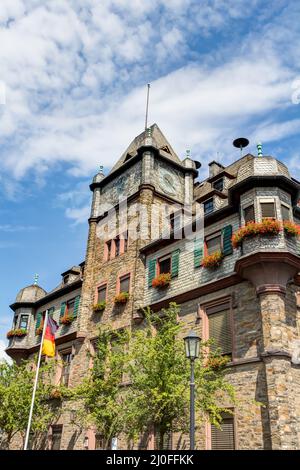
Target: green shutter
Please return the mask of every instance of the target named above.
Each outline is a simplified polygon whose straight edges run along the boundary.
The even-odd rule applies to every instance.
[[[223,237],[223,256],[230,255],[233,253],[232,240],[232,225],[227,225],[229,226],[225,226],[222,231]]]
[[[148,286],[149,288],[152,287],[152,280],[155,278],[156,274],[156,259],[153,259],[149,261],[148,268]]]
[[[80,296],[78,296],[80,295],[76,296],[74,303],[74,309],[73,314],[74,318],[77,317],[78,313],[79,306],[80,300]]]
[[[62,302],[61,304],[60,315],[60,319],[64,316],[66,308],[66,302]]]
[[[201,266],[201,264],[203,256],[203,239],[196,238],[194,241],[194,267],[196,268]]]
[[[36,319],[36,323],[35,330],[36,330],[40,327],[42,319],[42,312],[38,312],[37,315]]]
[[[179,256],[180,250],[178,249],[172,252],[171,267],[171,274],[172,278],[178,276],[179,268]]]

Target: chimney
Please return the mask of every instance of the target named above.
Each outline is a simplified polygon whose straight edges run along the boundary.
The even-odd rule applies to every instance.
[[[221,164],[215,161],[213,161],[208,164],[209,168],[209,177],[212,177],[216,175],[222,171],[225,167]]]

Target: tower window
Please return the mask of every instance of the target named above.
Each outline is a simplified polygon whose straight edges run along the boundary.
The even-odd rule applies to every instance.
[[[282,220],[285,221],[285,220],[289,221],[290,219],[290,210],[288,206],[282,204],[281,206]]]
[[[213,198],[211,198],[209,199],[203,203],[204,209],[204,213],[205,215],[211,213],[214,209],[214,205]]]
[[[106,301],[106,297],[107,285],[105,284],[106,285],[99,286],[98,289],[98,295],[97,299],[98,303],[105,301]]]
[[[275,203],[273,202],[263,202],[259,205],[261,205],[261,211],[262,219],[266,218],[270,218],[274,219],[276,217],[275,212]]]
[[[23,329],[27,330],[29,317],[28,315],[24,315],[22,314],[20,318],[20,322],[19,326],[22,330]]]
[[[244,218],[245,224],[249,223],[251,221],[255,221],[254,205],[249,205],[251,206],[246,207],[243,212],[244,212]]]
[[[224,188],[224,182],[223,178],[221,178],[217,180],[213,183],[213,188],[217,190],[218,191],[222,192]]]
[[[207,254],[210,255],[216,252],[221,251],[222,246],[221,233],[222,232],[217,232],[219,233],[216,233],[211,236],[206,237],[205,242],[206,246]]]

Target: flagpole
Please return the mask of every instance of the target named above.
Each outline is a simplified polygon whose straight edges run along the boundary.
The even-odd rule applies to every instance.
[[[45,313],[45,315],[43,329],[39,352],[37,366],[34,384],[32,397],[30,410],[27,428],[25,441],[24,450],[27,450],[28,443],[29,439],[31,424],[34,405],[36,391],[37,387],[38,377],[41,359],[42,353],[42,349],[44,337],[47,325],[48,317],[48,308]]]

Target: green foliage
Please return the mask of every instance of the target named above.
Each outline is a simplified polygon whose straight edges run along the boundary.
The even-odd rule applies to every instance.
[[[100,330],[96,347],[96,352],[93,363],[93,367],[88,376],[80,386],[76,390],[73,398],[83,398],[83,410],[77,411],[77,420],[84,426],[94,425],[97,429],[99,433],[103,434],[107,446],[112,437],[117,435],[123,430],[124,416],[124,395],[120,389],[120,385],[125,368],[126,355],[125,348],[125,344],[128,343],[128,335],[126,330],[118,333],[108,330]]]
[[[5,362],[0,364],[0,428],[2,431],[2,439],[0,446],[2,448],[8,447],[13,437],[16,433],[20,433],[24,440],[26,431],[31,403],[35,373],[35,368],[33,363],[28,361],[23,361],[18,366],[15,362],[11,365]],[[57,415],[57,410],[53,407],[49,401],[49,397],[53,388],[51,384],[51,379],[53,372],[53,363],[48,364],[42,364],[40,368],[38,385],[35,399],[31,431],[37,436],[46,432],[49,426]]]

